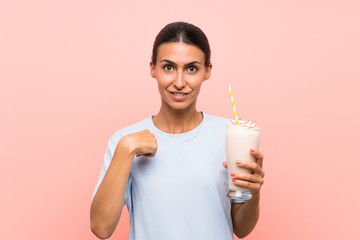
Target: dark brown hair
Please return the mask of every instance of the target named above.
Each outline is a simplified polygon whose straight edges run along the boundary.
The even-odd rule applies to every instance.
[[[204,52],[205,58],[205,67],[208,67],[210,63],[211,52],[208,40],[206,36],[202,30],[194,25],[184,22],[174,22],[165,26],[158,34],[155,39],[152,52],[152,65],[156,65],[157,54],[159,46],[164,43],[175,42],[182,42],[193,45],[199,48]]]

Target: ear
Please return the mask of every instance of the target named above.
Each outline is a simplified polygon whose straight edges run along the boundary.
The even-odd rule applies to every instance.
[[[150,63],[150,73],[153,78],[155,78],[155,67],[152,62],[151,60]]]
[[[211,62],[207,68],[206,67],[205,74],[205,79],[203,80],[208,80],[210,78],[211,74],[212,67],[212,63]]]

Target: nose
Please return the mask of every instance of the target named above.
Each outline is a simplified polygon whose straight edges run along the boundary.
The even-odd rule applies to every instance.
[[[186,83],[184,79],[183,73],[180,71],[178,71],[178,73],[174,82],[174,86],[179,90],[180,90],[185,87]]]

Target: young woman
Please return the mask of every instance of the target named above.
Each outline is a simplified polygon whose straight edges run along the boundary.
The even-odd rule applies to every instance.
[[[256,158],[256,162],[242,161],[239,167],[251,169],[254,173],[242,175],[235,172],[234,180],[236,185],[250,188],[253,198],[243,203],[234,203],[227,197],[228,175],[226,167],[225,138],[226,129],[229,119],[213,116],[196,110],[196,102],[202,83],[210,77],[212,66],[210,59],[210,47],[206,36],[197,26],[183,22],[177,22],[166,25],[159,33],[155,39],[150,67],[151,76],[157,80],[162,104],[158,113],[142,121],[117,131],[109,140],[100,176],[94,192],[91,207],[91,230],[97,237],[104,239],[111,236],[117,225],[124,203],[128,207],[130,219],[130,239],[163,240],[173,239],[190,240],[207,239],[222,240],[233,239],[233,232],[239,237],[247,236],[256,225],[259,214],[260,189],[263,182],[264,173],[262,166],[263,155],[258,151],[250,152]]]

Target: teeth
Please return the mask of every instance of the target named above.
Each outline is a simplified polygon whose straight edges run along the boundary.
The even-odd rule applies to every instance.
[[[181,96],[186,95],[183,93],[173,93],[174,95]]]

